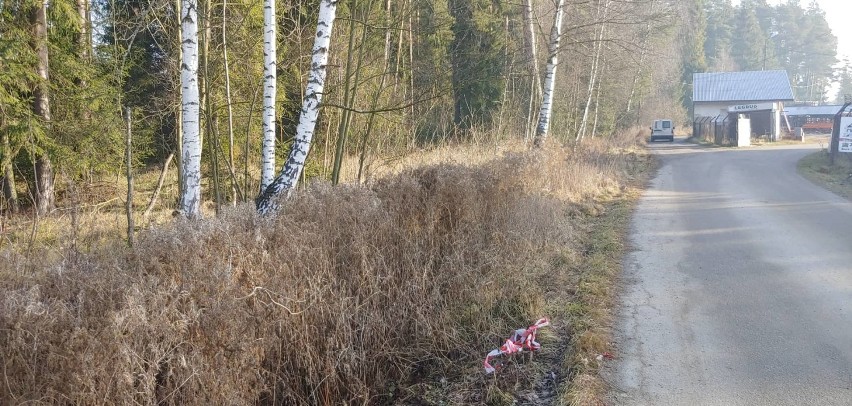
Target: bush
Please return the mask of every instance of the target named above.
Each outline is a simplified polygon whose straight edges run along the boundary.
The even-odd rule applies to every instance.
[[[115,244],[88,253],[68,252],[57,260],[5,250],[0,265],[0,357],[3,363],[0,403],[219,404],[378,404],[392,402],[397,384],[439,366],[453,364],[479,369],[482,355],[507,333],[541,316],[544,294],[562,269],[575,235],[569,216],[577,204],[593,197],[617,192],[620,180],[628,177],[629,162],[602,140],[574,152],[557,149],[511,155],[481,166],[437,165],[410,170],[365,187],[316,184],[284,204],[282,216],[259,218],[250,206],[237,207],[218,218],[195,222],[182,221],[141,233],[134,249]]]

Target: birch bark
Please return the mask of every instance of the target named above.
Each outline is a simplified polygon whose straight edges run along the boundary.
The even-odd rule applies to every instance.
[[[181,33],[182,37],[181,50],[183,57],[181,65],[182,130],[183,128],[181,159],[183,182],[184,186],[180,200],[179,209],[183,215],[191,218],[200,217],[201,193],[201,175],[200,171],[201,155],[201,147],[199,121],[200,110],[198,76],[198,31],[197,0],[181,0]]]
[[[317,122],[320,104],[322,100],[329,51],[330,41],[338,0],[321,0],[320,7],[311,66],[302,109],[294,140],[288,158],[283,167],[281,172],[256,200],[256,207],[261,214],[269,214],[278,210],[276,197],[283,193],[289,194],[295,187],[301,174],[311,146],[311,142]]]
[[[275,128],[277,84],[277,67],[276,19],[275,0],[264,0],[264,72],[262,126],[263,139],[262,148],[262,160],[260,190],[261,194],[271,184],[275,176]]]
[[[557,5],[556,14],[551,32],[548,61],[541,105],[538,124],[534,140],[534,146],[541,147],[544,143],[548,135],[552,111],[553,96],[555,87],[555,79],[558,62],[558,58],[559,46],[561,38],[561,27],[563,15],[564,0],[559,0]]]

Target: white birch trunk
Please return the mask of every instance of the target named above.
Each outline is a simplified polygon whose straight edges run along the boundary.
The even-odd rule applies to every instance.
[[[559,0],[557,7],[556,14],[551,32],[548,61],[543,92],[542,103],[540,108],[539,119],[534,141],[534,145],[538,147],[542,146],[548,135],[549,127],[551,118],[553,98],[555,86],[555,79],[558,62],[558,58],[559,46],[561,38],[561,28],[563,13],[564,0]]]
[[[198,78],[198,35],[197,0],[181,0],[181,35],[183,40],[181,44],[181,50],[183,57],[181,64],[181,77],[182,127],[183,131],[181,156],[182,174],[184,186],[181,196],[179,208],[183,215],[191,218],[200,217],[201,195],[201,178],[200,167],[201,159],[200,124],[199,110],[200,106]]]
[[[319,111],[319,106],[322,100],[329,51],[330,41],[338,0],[321,0],[315,40],[312,52],[313,56],[302,109],[294,140],[288,158],[283,167],[281,172],[256,200],[256,207],[261,214],[268,214],[276,211],[278,207],[275,199],[282,193],[289,194],[295,187],[302,172],[310,149]]]
[[[262,149],[262,162],[260,188],[261,194],[271,184],[275,176],[275,127],[277,87],[277,66],[276,19],[275,0],[264,0],[264,63],[262,129],[263,136]]]

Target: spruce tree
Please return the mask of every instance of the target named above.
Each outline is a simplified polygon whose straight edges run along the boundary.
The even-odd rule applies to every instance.
[[[501,2],[488,0],[449,0],[449,11],[454,19],[452,29],[454,36],[450,46],[454,103],[455,126],[464,129],[487,123],[499,105],[505,84],[504,72],[505,68],[504,48],[503,13]]]

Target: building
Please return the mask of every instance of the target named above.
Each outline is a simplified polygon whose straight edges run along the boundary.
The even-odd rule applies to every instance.
[[[695,73],[693,77],[693,122],[708,118],[731,123],[741,130],[749,127],[741,125],[743,120],[750,120],[750,136],[765,136],[771,140],[779,140],[781,132],[783,104],[794,100],[793,93],[787,72],[783,70],[771,71],[723,72]]]
[[[842,105],[831,105],[811,106],[808,105],[804,106],[784,106],[784,114],[793,128],[802,128],[805,133],[831,133],[833,126],[835,116],[841,109]]]

